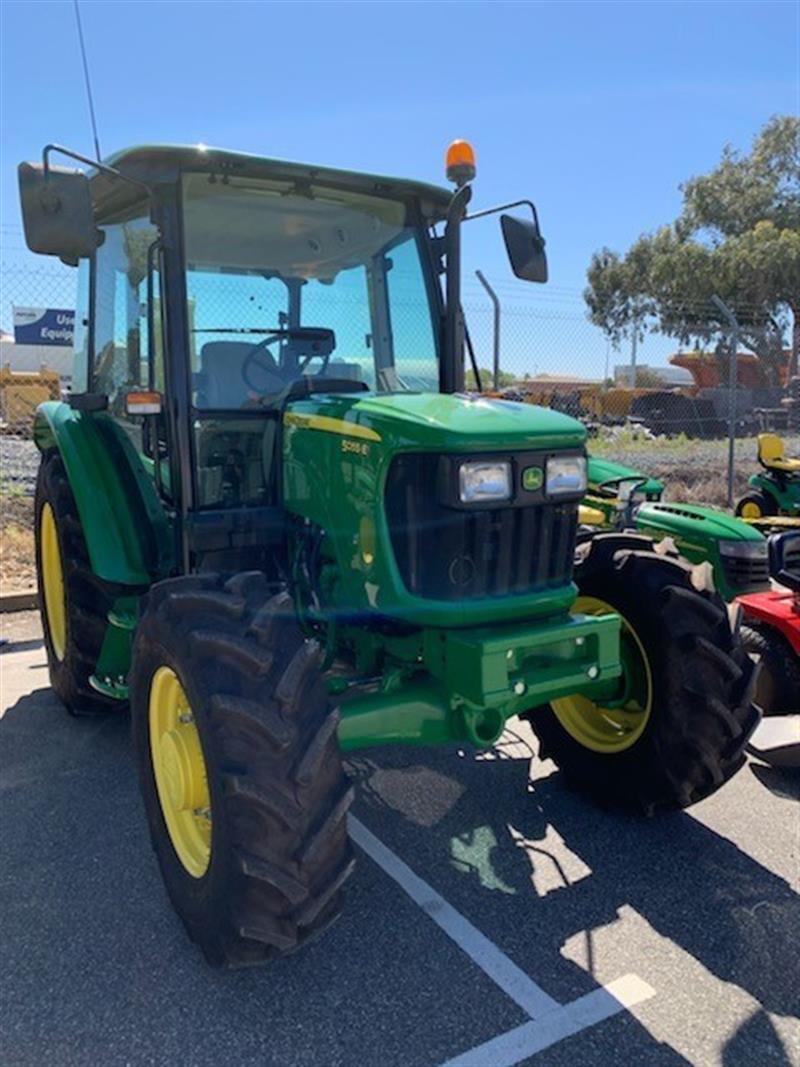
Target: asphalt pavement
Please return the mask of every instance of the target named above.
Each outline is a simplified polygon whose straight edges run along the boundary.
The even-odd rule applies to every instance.
[[[352,830],[360,860],[343,915],[326,936],[299,954],[260,970],[212,972],[187,940],[167,901],[148,839],[131,757],[127,715],[82,720],[69,717],[50,691],[38,626],[27,614],[5,628],[12,641],[0,655],[3,715],[0,724],[0,951],[4,963],[0,997],[0,1064],[5,1065],[259,1064],[263,1067],[433,1067],[444,1064],[616,1065],[758,1067],[800,1065],[799,772],[769,768],[753,760],[723,791],[687,812],[645,820],[599,809],[567,789],[552,763],[536,759],[533,735],[516,721],[495,750],[385,748],[366,751],[347,760],[358,787]]]

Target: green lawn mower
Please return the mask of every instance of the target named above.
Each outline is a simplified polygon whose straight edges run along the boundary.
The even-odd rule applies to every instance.
[[[455,192],[425,183],[199,147],[143,146],[121,152],[104,164],[49,145],[40,164],[21,164],[19,174],[27,246],[79,267],[73,384],[68,403],[44,403],[35,416],[35,440],[42,455],[35,502],[37,561],[46,649],[53,689],[75,715],[130,707],[134,750],[151,837],[172,904],[211,964],[231,967],[262,962],[307,944],[336,918],[353,864],[345,818],[354,793],[342,763],[348,749],[391,743],[493,746],[511,715],[527,716],[542,746],[571,780],[600,797],[648,811],[684,807],[712,793],[737,771],[759,714],[752,702],[755,675],[718,595],[695,589],[688,565],[655,552],[648,537],[614,532],[577,538],[578,508],[586,489],[585,428],[564,414],[464,393],[464,323],[459,299],[461,227],[498,211],[512,270],[522,280],[546,281],[544,241],[530,200],[469,214],[475,160],[469,145],[456,141],[447,156]],[[53,165],[56,150],[91,168],[89,173]]]
[[[591,530],[634,530],[649,537],[656,543],[670,542],[679,555],[695,567],[707,563],[713,578],[713,587],[728,603],[740,596],[769,588],[770,576],[767,538],[755,527],[720,510],[702,505],[666,502],[662,500],[665,485],[659,480],[615,462],[590,456],[588,460],[588,488],[580,510],[581,524]]]
[[[800,458],[790,458],[786,456],[784,442],[776,433],[763,433],[758,436],[758,459],[763,471],[750,476],[749,483],[752,491],[743,496],[736,505],[736,514],[749,522],[768,521],[774,517],[794,518],[800,526]]]

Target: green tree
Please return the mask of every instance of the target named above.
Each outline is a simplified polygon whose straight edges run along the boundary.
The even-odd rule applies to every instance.
[[[656,369],[648,367],[637,367],[635,373],[635,387],[640,388],[661,389],[668,388],[668,384],[664,378]],[[626,373],[619,376],[619,383],[627,386],[629,383],[629,374]]]
[[[724,370],[730,355],[730,341],[723,318],[710,302],[714,293],[735,310],[741,329],[741,341],[759,357],[764,384],[774,384],[790,317],[792,322],[792,369],[796,373],[800,344],[800,118],[785,116],[772,118],[755,138],[749,155],[742,156],[727,145],[718,164],[711,172],[690,179],[681,186],[683,209],[678,219],[654,233],[642,235],[623,256],[605,247],[593,255],[587,274],[585,297],[591,318],[615,344],[636,331],[640,338],[650,329],[675,337],[683,344],[712,341]]]
[[[493,389],[493,370],[481,367],[479,370],[482,387],[486,391]],[[498,378],[500,388],[506,388],[514,384],[517,378],[513,374],[500,370]],[[466,385],[468,389],[473,390],[477,388],[473,370],[469,368],[466,373]]]

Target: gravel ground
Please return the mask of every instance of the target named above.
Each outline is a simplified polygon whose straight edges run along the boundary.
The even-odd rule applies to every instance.
[[[724,508],[726,504],[727,480],[728,444],[726,440],[701,440],[679,439],[631,440],[628,435],[622,435],[615,440],[591,440],[588,447],[593,454],[615,461],[661,479],[666,483],[665,497],[671,500],[701,502]],[[756,438],[738,439],[735,446],[735,467],[734,494],[737,499],[747,491],[749,477],[759,470]],[[800,437],[785,437],[787,455],[800,455]]]
[[[39,462],[39,451],[32,440],[12,436],[0,435],[0,480],[15,487],[21,491],[33,494]]]
[[[15,492],[10,494],[4,493],[0,496],[0,587],[3,593],[27,589],[35,584],[34,540],[33,531],[33,497]]]

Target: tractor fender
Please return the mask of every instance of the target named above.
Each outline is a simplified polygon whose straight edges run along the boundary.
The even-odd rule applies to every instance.
[[[147,586],[169,573],[172,565],[172,537],[166,513],[137,452],[125,432],[107,415],[76,410],[64,402],[49,401],[38,406],[34,421],[34,442],[42,453],[56,448],[61,455],[79,514],[93,572],[104,581],[130,586]]]

